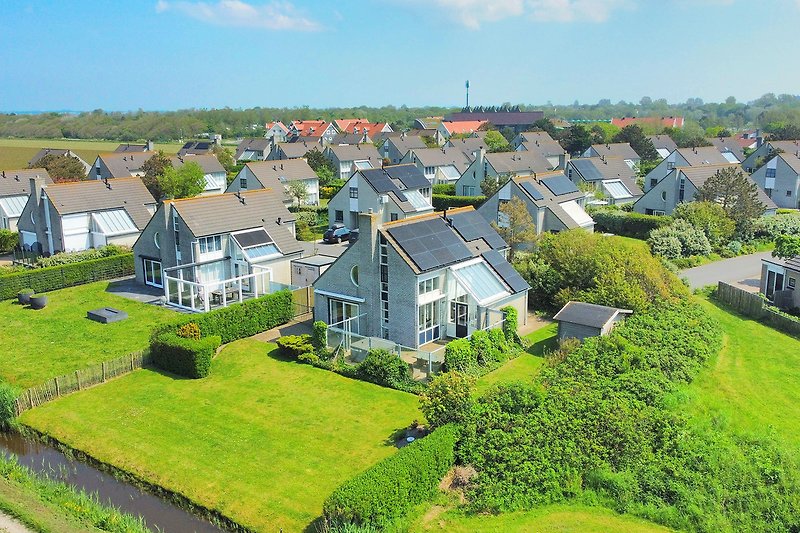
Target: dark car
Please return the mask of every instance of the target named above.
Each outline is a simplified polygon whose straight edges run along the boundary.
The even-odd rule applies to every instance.
[[[326,243],[339,243],[350,239],[350,230],[341,223],[335,223],[327,230],[325,232],[323,236],[323,241]]]

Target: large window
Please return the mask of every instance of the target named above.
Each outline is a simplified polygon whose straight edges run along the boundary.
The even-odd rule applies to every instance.
[[[333,327],[346,330],[355,333],[359,333],[359,322],[358,315],[359,308],[358,304],[349,303],[339,300],[331,299],[329,303],[329,310],[330,314],[329,325]]]
[[[767,168],[766,171],[766,177],[769,178],[775,178],[776,176],[776,169],[774,168]]]
[[[441,300],[436,300],[419,306],[418,311],[418,321],[419,345],[423,345],[436,339],[440,338],[440,316]]]
[[[439,276],[431,278],[425,280],[419,281],[418,286],[418,294],[422,295],[438,290],[440,286],[440,277]]]
[[[200,254],[204,254],[222,251],[221,236],[219,235],[214,235],[216,236],[202,237],[198,240],[199,244]]]
[[[357,199],[358,197],[358,188],[356,187],[349,187],[349,197],[352,199]]]
[[[158,261],[147,259],[143,259],[144,276],[146,285],[163,288],[162,275],[162,264]]]

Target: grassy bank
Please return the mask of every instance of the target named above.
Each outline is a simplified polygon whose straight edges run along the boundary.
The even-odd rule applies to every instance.
[[[33,310],[9,300],[0,302],[0,320],[4,326],[0,330],[0,344],[3,348],[0,377],[18,387],[25,388],[42,383],[49,378],[69,373],[92,364],[112,359],[146,347],[152,329],[157,323],[178,318],[175,312],[155,306],[136,302],[108,292],[109,282],[99,282],[50,292],[48,306],[41,310]],[[110,324],[100,324],[86,318],[86,311],[108,306],[128,312],[127,320]]]
[[[191,381],[152,371],[139,371],[90,390],[79,392],[23,414],[20,421],[98,459],[186,497],[255,530],[300,531],[320,515],[324,499],[342,482],[395,451],[390,436],[420,416],[416,396],[341,377],[333,373],[278,359],[275,346],[244,339],[228,345],[214,361],[210,378]]]

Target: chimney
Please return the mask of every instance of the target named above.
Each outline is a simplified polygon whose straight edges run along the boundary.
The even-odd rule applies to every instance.
[[[34,200],[36,206],[38,206],[40,201],[40,189],[46,188],[46,181],[37,174],[35,177],[29,178],[29,182],[30,192],[33,196]]]
[[[569,154],[566,151],[558,156],[558,165],[556,169],[559,170],[566,170],[566,165],[570,158]]]
[[[149,141],[146,141],[146,150],[149,151],[154,151],[154,144],[151,140],[147,140]]]
[[[283,170],[284,168],[284,166],[282,162],[280,165],[280,169]]]

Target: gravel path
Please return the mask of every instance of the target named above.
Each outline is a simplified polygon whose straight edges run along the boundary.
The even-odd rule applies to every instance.
[[[15,519],[8,516],[0,512],[0,533],[33,533],[32,531],[20,522]]]

